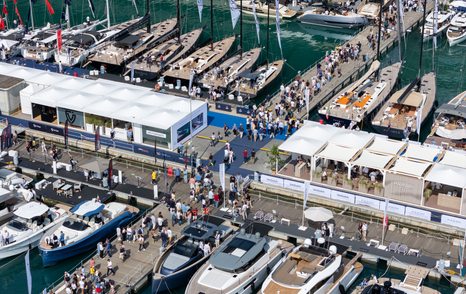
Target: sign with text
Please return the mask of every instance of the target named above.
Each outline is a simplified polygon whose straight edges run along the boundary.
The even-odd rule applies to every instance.
[[[261,182],[263,183],[272,185],[282,187],[284,186],[284,180],[281,178],[271,176],[262,174],[261,177]]]
[[[397,204],[390,202],[389,203],[387,208],[387,212],[401,215],[405,215],[405,211],[406,207],[402,205]],[[380,210],[384,210],[385,206],[385,202],[380,202]]]
[[[29,122],[28,125],[30,129],[32,129],[57,135],[63,136],[63,129],[61,128],[47,125],[34,122]]]
[[[309,185],[309,194],[318,196],[327,198],[331,198],[331,190],[327,188],[317,186],[313,185]]]
[[[146,134],[152,136],[162,138],[166,139],[164,138],[166,138],[166,134],[150,130],[146,130]]]
[[[355,200],[355,204],[369,207],[377,209],[377,210],[380,209],[380,202],[381,201],[370,198],[360,196],[356,196]]]
[[[441,223],[444,224],[461,228],[461,229],[465,229],[466,227],[466,220],[464,219],[451,216],[447,215],[442,215],[441,218]]]
[[[289,189],[297,191],[304,192],[305,184],[302,182],[287,180],[285,178],[283,185],[283,187]]]
[[[431,212],[429,211],[419,209],[411,207],[406,207],[405,211],[405,215],[414,217],[430,221],[431,219]]]
[[[355,195],[353,194],[333,190],[331,193],[331,199],[333,199],[345,202],[354,203],[355,201]]]

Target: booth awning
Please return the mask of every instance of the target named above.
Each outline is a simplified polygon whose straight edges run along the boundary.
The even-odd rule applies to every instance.
[[[367,150],[372,151],[378,153],[380,153],[392,155],[396,155],[405,147],[406,143],[404,142],[389,139],[386,137],[375,136],[374,140],[370,146],[368,146]]]
[[[347,163],[358,153],[359,149],[355,148],[349,148],[329,143],[325,148],[324,150],[317,154],[317,157],[319,157],[333,160],[341,162]]]
[[[336,145],[347,147],[351,148],[360,149],[368,145],[373,139],[375,135],[362,131],[356,131],[346,130],[346,131],[335,135],[329,139],[329,143],[332,143]]]
[[[466,175],[464,169],[459,168],[442,164],[435,164],[431,170],[427,175],[425,179],[427,181],[433,182],[455,187],[458,187],[462,189],[466,188]]]
[[[403,157],[421,160],[429,162],[433,162],[436,157],[438,156],[441,151],[440,149],[424,146],[417,144],[409,143],[406,151],[403,155]]]
[[[453,166],[461,168],[466,169],[466,153],[461,152],[457,151],[446,151],[443,157],[440,162],[442,164]]]
[[[415,161],[414,160],[410,160],[406,158],[399,158],[395,163],[395,164],[389,171],[397,173],[400,173],[418,177],[422,177],[429,168],[431,165],[431,163]]]
[[[287,152],[299,154],[308,156],[312,156],[322,148],[326,145],[326,142],[298,136],[292,136],[287,140],[279,146],[279,149]]]
[[[389,163],[394,157],[390,155],[377,154],[366,150],[363,150],[363,151],[360,156],[355,160],[351,163],[354,165],[365,167],[382,170],[386,168],[386,167]]]

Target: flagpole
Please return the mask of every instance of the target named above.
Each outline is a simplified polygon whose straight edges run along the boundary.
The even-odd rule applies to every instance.
[[[109,28],[111,26],[110,15],[109,0],[106,0],[106,6],[107,22],[107,27]]]
[[[32,29],[33,30],[35,29],[34,20],[33,11],[32,0],[29,0],[30,12],[31,19]]]
[[[389,202],[389,201],[387,198],[385,201],[384,215],[382,225],[382,238],[381,245],[385,244],[384,243],[386,227],[387,224],[388,226],[388,221],[386,224],[387,214],[387,210]]]
[[[270,23],[270,4],[269,0],[267,0],[267,25],[266,50],[266,56],[267,70],[269,67],[269,33],[270,27],[269,29]]]
[[[243,47],[243,0],[240,0],[240,59],[242,59]]]
[[[213,44],[214,40],[213,29],[213,0],[210,0],[210,18],[211,34],[211,47],[210,45],[212,52],[213,50]]]
[[[181,44],[181,25],[180,8],[180,0],[178,0],[176,1],[177,11],[177,15],[176,13],[177,19],[177,25],[178,29],[177,38],[179,44]]]

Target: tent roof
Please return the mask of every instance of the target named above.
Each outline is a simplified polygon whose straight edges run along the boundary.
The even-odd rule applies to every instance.
[[[120,100],[115,100],[107,98],[104,96],[102,96],[104,100],[100,100],[86,106],[83,110],[85,113],[89,113],[105,117],[111,117],[113,113],[114,113],[121,109],[123,109],[131,102]]]
[[[432,182],[440,183],[449,186],[458,187],[462,189],[466,188],[466,178],[464,169],[452,166],[441,164],[435,164],[431,170],[426,176],[425,180]]]
[[[126,100],[130,99],[134,101],[135,100],[139,97],[149,92],[150,92],[151,89],[147,88],[137,89],[131,89],[124,87],[126,88],[115,88],[115,90],[111,92],[108,92],[107,96],[111,97],[115,99],[122,99]]]
[[[342,162],[348,162],[358,153],[359,149],[360,148],[350,148],[337,145],[330,143],[321,151],[321,152],[317,154],[318,157],[325,158]]]
[[[154,111],[149,114],[139,121],[141,124],[158,128],[162,129],[166,129],[170,127],[171,126],[170,121],[173,120],[179,120],[186,115],[184,113],[166,109],[160,109],[155,111]]]
[[[163,99],[159,99],[157,94],[153,92],[147,92],[147,93],[137,98],[134,102],[145,105],[150,106],[155,106],[159,107],[164,106],[168,103]]]
[[[95,81],[77,77],[67,77],[67,78],[60,82],[60,87],[73,90],[81,90],[86,88],[92,85]]]
[[[409,143],[405,153],[401,156],[408,158],[416,159],[425,161],[429,162],[433,162],[435,157],[442,151],[440,149],[419,145],[420,144]]]
[[[386,137],[379,136],[375,136],[373,143],[369,146],[368,146],[367,150],[372,151],[378,153],[394,155],[396,155],[405,147],[406,143],[399,141],[389,139]]]
[[[365,150],[363,150],[360,157],[359,157],[351,163],[360,166],[372,168],[381,170],[386,168],[386,167],[389,163],[394,157],[395,156],[390,155],[386,155],[378,154]]]
[[[27,82],[42,85],[47,85],[45,86],[52,85],[61,85],[59,84],[67,78],[67,77],[63,75],[58,75],[55,73],[47,72],[43,72],[45,73],[35,75],[27,79]]]
[[[327,142],[299,136],[293,136],[279,146],[280,150],[286,151],[292,153],[296,153],[308,156],[312,156],[327,144],[325,143]]]
[[[113,91],[115,91],[122,88],[112,83],[108,83],[104,81],[100,80],[99,80],[95,82],[80,90],[83,92],[91,94],[100,95],[105,95]]]
[[[119,114],[119,119],[130,122],[134,122],[141,123],[141,121],[139,120],[146,118],[149,114],[153,112],[153,109],[144,105],[143,105],[136,103],[131,103],[131,104],[118,110]]]
[[[303,126],[296,131],[294,135],[321,141],[326,141],[332,137],[332,136],[345,131],[344,130],[330,125],[323,125],[316,122],[310,121],[305,121]]]
[[[30,96],[30,102],[51,107],[57,107],[57,103],[59,100],[64,99],[78,92],[72,91],[57,87],[50,87],[41,90],[35,93]]]
[[[363,131],[357,131],[347,130],[337,134],[333,136],[329,139],[329,143],[332,143],[336,145],[353,148],[360,149],[366,146],[374,139],[374,135]]]
[[[449,151],[446,151],[443,157],[440,161],[441,164],[443,164],[457,167],[461,168],[466,169],[466,154],[465,152],[457,151],[453,151],[447,150]]]
[[[431,165],[431,163],[422,162],[418,161],[410,160],[406,158],[398,158],[398,159],[395,163],[395,164],[389,171],[396,173],[401,173],[409,175],[418,177],[422,177]]]
[[[71,95],[66,98],[68,99],[61,99],[57,102],[57,106],[60,107],[74,110],[78,110],[82,111],[84,108],[100,100],[104,100],[104,96],[99,96],[89,95],[83,92],[76,92]]]

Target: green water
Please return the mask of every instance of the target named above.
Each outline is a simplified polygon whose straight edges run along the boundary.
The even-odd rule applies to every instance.
[[[281,24],[283,53],[286,60],[286,65],[279,81],[274,85],[276,89],[281,82],[286,82],[293,78],[299,70],[304,70],[322,58],[327,50],[331,50],[340,43],[351,38],[347,33],[340,30],[329,30],[300,24],[294,21],[286,21]],[[437,99],[440,104],[446,102],[466,87],[465,78],[462,71],[466,62],[465,44],[450,48],[444,38],[439,40],[435,58],[435,64],[437,75]],[[43,268],[37,250],[32,250],[31,255],[31,265],[33,280],[33,292],[38,293],[45,287],[60,279],[64,271],[69,269],[79,263],[87,254],[71,259],[49,268]],[[23,255],[18,258],[0,261],[0,285],[4,293],[26,293],[26,278]],[[202,40],[207,41],[210,35],[209,24],[209,1],[204,0],[204,9],[202,25],[199,21],[198,13],[195,1],[182,1],[183,32],[202,26],[206,27]],[[406,60],[401,78],[403,85],[408,83],[416,76],[418,69],[419,43],[420,33],[416,30],[408,36],[406,44]],[[226,0],[222,1],[215,0],[214,19],[214,39],[218,40],[225,36],[240,33],[239,22],[233,32]],[[243,24],[244,50],[260,46],[264,47],[261,60],[265,60],[266,19],[260,18],[261,25],[260,38],[262,43],[258,43],[253,17],[245,14]],[[112,23],[120,22],[135,17],[136,13],[131,4],[131,0],[111,0],[111,17]],[[58,22],[60,15],[62,1],[50,0],[55,9],[56,13],[53,17],[48,16],[43,1],[38,1],[34,8],[36,26],[48,22]],[[159,21],[176,15],[175,1],[151,1],[151,5],[153,20]],[[90,14],[87,1],[79,0],[73,0],[72,9],[72,22],[76,23],[81,21]],[[270,35],[270,52],[268,56],[270,60],[280,58],[280,53],[275,32],[275,23],[271,18]],[[424,58],[423,73],[432,69],[432,43],[426,43]],[[439,284],[435,281],[429,281],[431,287],[439,288],[443,294],[454,292],[448,285]],[[373,265],[367,265],[363,276],[367,276],[372,273],[379,274],[385,270]],[[398,60],[398,49],[394,48],[384,59],[384,63]],[[103,18],[105,1],[101,0],[95,2],[98,17]],[[19,8],[24,20],[28,19],[26,1],[21,1]],[[423,132],[425,137],[432,122],[426,122]],[[145,1],[138,1],[140,14],[144,11],[143,5]],[[13,14],[12,2],[8,1],[10,18]],[[389,271],[396,277],[401,277],[403,273],[395,271]],[[149,288],[143,293],[150,293]]]

